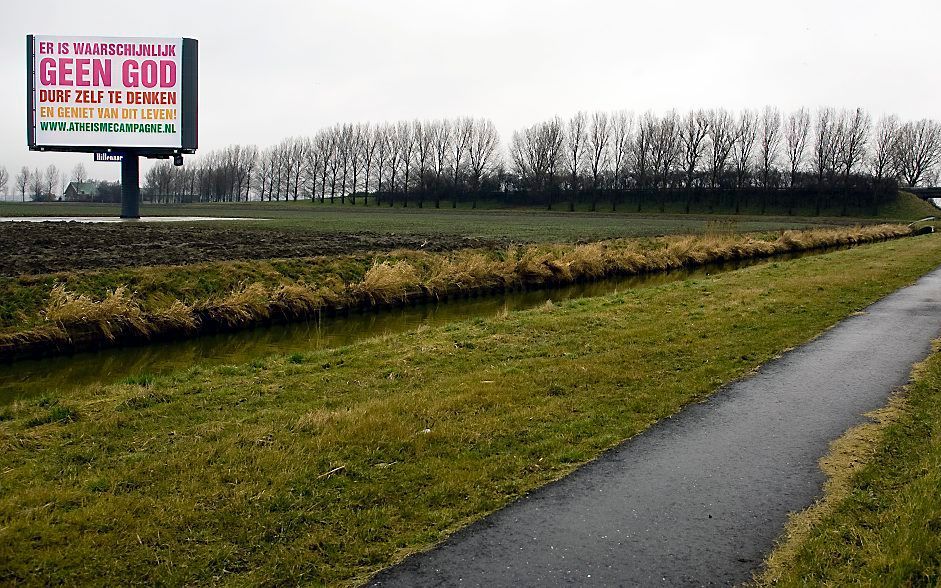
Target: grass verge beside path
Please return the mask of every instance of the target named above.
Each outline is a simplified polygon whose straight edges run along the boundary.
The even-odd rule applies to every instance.
[[[338,349],[259,359],[248,364],[194,369],[163,378],[144,377],[59,398],[20,401],[2,413],[0,432],[0,582],[128,584],[132,583],[272,585],[301,583],[352,584],[541,485],[555,479],[764,362],[941,264],[941,239],[925,235],[603,297],[546,305],[539,309],[371,340]]]
[[[525,287],[569,284],[577,281],[636,274],[843,245],[857,244],[910,235],[910,229],[900,225],[865,226],[758,234],[719,234],[616,240],[578,245],[535,245],[497,250],[465,250],[450,254],[397,249],[388,255],[209,263],[198,266],[176,266],[0,278],[0,359],[52,354],[130,342],[183,337],[201,333],[244,328],[269,322],[304,319],[343,309],[401,305],[409,302]]]
[[[934,353],[914,370],[912,384],[877,417],[877,423],[863,426],[838,442],[832,452],[854,455],[853,461],[831,457],[844,462],[833,472],[824,501],[795,518],[800,528],[796,537],[790,538],[772,554],[771,565],[759,580],[762,586],[853,585],[899,586],[936,586],[941,584],[941,341],[936,341]]]

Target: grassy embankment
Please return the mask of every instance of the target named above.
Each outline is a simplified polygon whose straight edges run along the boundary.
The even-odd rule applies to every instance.
[[[941,341],[937,341],[933,355],[914,369],[912,383],[885,408],[873,414],[875,421],[855,428],[834,444],[831,453],[822,463],[830,478],[824,500],[791,520],[788,535],[775,551],[759,581],[760,585],[793,586],[819,585],[938,586],[941,580],[941,401]]]
[[[728,382],[937,266],[941,259],[941,239],[925,235],[611,295],[366,341],[343,348],[259,359],[248,364],[193,369],[161,378],[140,377],[119,385],[96,387],[62,397],[18,402],[3,412],[0,436],[0,581],[47,583],[292,584],[300,582],[347,584],[363,581],[368,575],[572,469]]]
[[[900,225],[872,225],[864,227],[823,229],[753,235],[718,234],[638,240],[617,240],[579,245],[537,245],[498,251],[460,251],[446,255],[403,250],[375,258],[368,256],[239,262],[223,262],[175,267],[146,268],[0,278],[0,358],[77,350],[104,345],[242,328],[279,320],[295,320],[313,316],[320,312],[402,303],[487,291],[493,291],[655,271],[839,245],[862,243],[907,235],[910,230]]]

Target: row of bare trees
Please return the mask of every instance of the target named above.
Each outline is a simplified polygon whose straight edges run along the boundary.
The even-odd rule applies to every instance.
[[[34,201],[46,201],[61,200],[67,193],[64,189],[68,182],[84,183],[90,181],[85,167],[81,162],[73,167],[71,174],[62,173],[53,163],[43,169],[23,166],[13,180],[12,192],[10,192],[9,176],[5,168],[0,167],[0,195],[12,195],[24,202],[28,199]],[[120,202],[120,182],[90,180],[94,185],[90,194],[86,185],[79,199],[104,202]]]
[[[37,168],[30,171],[29,167],[23,166],[14,178],[12,187],[14,195],[18,195],[22,200],[47,201],[56,199],[61,195],[62,185],[62,174],[55,165],[51,164],[44,170]],[[9,176],[5,168],[0,168],[0,194],[6,194],[8,189]]]
[[[343,124],[319,131],[312,137],[290,137],[264,150],[251,146],[234,145],[200,156],[195,163],[177,169],[165,162],[154,166],[146,175],[145,191],[156,201],[189,200],[239,201],[254,198],[272,200],[307,198],[356,203],[358,196],[365,205],[371,195],[375,203],[416,202],[419,206],[432,199],[437,207],[445,196],[453,202],[455,192],[477,195],[492,183],[501,165],[499,136],[493,123],[484,119],[462,118],[454,120],[400,122],[382,125],[362,124]]]
[[[723,109],[692,111],[682,115],[672,111],[660,116],[647,112],[637,118],[626,112],[588,114],[581,112],[567,120],[554,118],[514,133],[511,148],[512,165],[521,186],[542,191],[554,186],[571,193],[602,188],[693,188],[796,187],[809,176],[817,182],[867,173],[878,179],[894,178],[909,186],[936,182],[941,161],[941,126],[937,121],[923,120],[903,123],[895,116],[884,117],[873,127],[871,117],[862,109],[838,111],[831,108],[822,108],[813,115],[804,108],[783,116],[776,108],[768,107],[761,111],[745,110],[735,114]]]
[[[688,202],[702,191],[795,190],[893,180],[907,186],[936,185],[941,167],[941,124],[934,120],[904,121],[889,115],[874,122],[865,110],[801,109],[786,114],[768,106],[760,111],[696,110],[685,113],[580,112],[565,120],[557,117],[514,132],[506,153],[491,120],[469,118],[384,124],[339,124],[307,137],[290,137],[262,151],[254,146],[235,145],[203,154],[181,169],[165,163],[156,166],[146,175],[146,191],[156,201],[188,200],[307,199],[409,204],[476,199],[479,194],[537,193],[551,208],[554,199],[565,199],[573,209],[578,198],[595,204],[603,195],[627,191],[682,192]]]

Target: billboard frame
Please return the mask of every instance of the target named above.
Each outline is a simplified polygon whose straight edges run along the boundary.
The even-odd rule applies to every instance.
[[[140,219],[139,157],[164,159],[172,157],[175,165],[182,165],[182,154],[194,154],[198,146],[198,40],[181,36],[180,113],[180,147],[167,147],[88,145],[75,146],[57,145],[36,145],[36,134],[35,35],[29,33],[26,37],[27,82],[27,141],[29,150],[43,152],[105,153],[120,156],[122,197],[120,218],[125,219]]]
[[[37,145],[36,138],[35,35],[29,33],[26,37],[27,83],[27,141],[29,150],[43,152],[76,152],[85,153],[106,152],[118,154],[132,154],[152,158],[167,158],[175,155],[194,154],[198,147],[198,40],[182,36],[181,51],[180,103],[181,147],[118,147],[103,145],[66,146],[62,145]]]

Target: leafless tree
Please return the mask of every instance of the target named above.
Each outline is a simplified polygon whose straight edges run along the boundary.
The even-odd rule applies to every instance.
[[[350,179],[351,165],[353,157],[353,136],[354,130],[351,124],[338,125],[337,145],[336,155],[338,159],[338,164],[340,184],[340,196],[341,204],[345,204],[346,196],[350,191],[348,185],[348,180]]]
[[[758,157],[760,161],[762,188],[768,188],[772,186],[771,179],[772,171],[775,167],[781,139],[781,114],[777,108],[768,106],[762,111],[759,136],[759,147]]]
[[[671,110],[659,119],[652,136],[651,151],[651,162],[655,177],[655,185],[666,189],[670,184],[670,179],[675,166],[681,155],[681,140],[679,130],[679,119],[675,111]],[[661,200],[661,209],[663,204]]]
[[[757,112],[746,109],[740,113],[733,147],[736,185],[737,189],[745,186],[752,164],[752,156],[759,130],[759,116]]]
[[[393,126],[390,125],[389,131],[386,135],[388,151],[388,166],[390,175],[389,184],[389,207],[393,206],[394,202],[394,195],[396,188],[396,180],[399,171],[402,165],[402,156],[403,142],[400,136],[401,127],[397,125]]]
[[[329,155],[327,159],[329,168],[330,188],[330,204],[334,203],[337,191],[336,188],[338,180],[341,178],[342,173],[344,143],[344,130],[342,125],[335,125],[331,130],[331,135],[329,143],[330,151]]]
[[[898,117],[894,115],[881,117],[876,126],[872,142],[870,165],[871,172],[878,179],[895,176],[895,168],[893,158],[896,153],[895,142],[897,141],[900,124]]]
[[[9,173],[4,166],[0,166],[0,196],[5,196],[9,187]]]
[[[711,155],[710,175],[712,188],[718,188],[736,139],[737,131],[733,117],[729,112],[723,109],[709,111],[709,120]]]
[[[936,121],[923,119],[918,121],[908,122],[902,125],[898,133],[898,138],[895,144],[897,166],[900,179],[908,186],[917,186],[924,179],[931,176],[941,160],[941,125]]]
[[[789,186],[794,187],[797,182],[797,176],[804,162],[810,127],[810,115],[806,109],[802,108],[789,114],[785,125],[784,132],[789,168]]]
[[[30,175],[30,189],[33,200],[40,201],[44,199],[44,193],[45,185],[43,173],[39,168],[34,168]]]
[[[825,175],[835,173],[842,135],[842,127],[833,108],[827,107],[818,109],[814,129],[813,166],[818,182],[822,182]]]
[[[587,144],[589,165],[591,176],[592,204],[592,211],[596,210],[597,197],[603,175],[609,163],[611,134],[612,130],[611,120],[608,114],[604,112],[595,112],[591,118]]]
[[[700,165],[706,146],[706,140],[709,135],[709,116],[704,110],[696,110],[688,113],[681,121],[680,134],[683,149],[682,158],[685,170],[687,188],[693,188],[695,175]],[[686,209],[688,213],[690,204],[688,199]]]
[[[468,172],[474,197],[473,207],[476,208],[483,178],[486,174],[490,173],[497,164],[497,159],[499,144],[499,135],[493,122],[488,119],[478,119],[473,122],[467,153],[468,157]]]
[[[333,145],[334,137],[332,130],[328,129],[321,129],[316,134],[313,141],[312,150],[316,152],[316,158],[317,166],[315,171],[319,185],[319,194],[320,202],[323,203],[326,197],[326,189],[328,178],[333,167],[332,163],[332,159],[334,155],[334,149]]]
[[[368,127],[361,124],[357,124],[353,126],[350,140],[350,159],[351,181],[351,190],[350,195],[352,204],[356,205],[356,195],[360,185],[359,182],[363,169],[363,150],[365,137],[365,133],[368,133]]]
[[[23,166],[15,178],[16,189],[20,193],[22,201],[25,202],[27,190],[29,189],[31,177],[29,168],[25,166]]]
[[[568,121],[565,132],[565,164],[569,177],[569,189],[570,195],[569,210],[574,212],[576,195],[580,188],[579,177],[584,165],[588,138],[588,122],[586,112],[580,111]]]
[[[279,165],[278,160],[279,156],[276,147],[269,147],[263,151],[259,159],[259,172],[256,176],[257,186],[260,200],[265,200],[266,198],[270,201],[275,190],[274,184],[276,175],[275,171]]]
[[[60,181],[60,173],[58,169],[54,164],[50,164],[46,169],[44,189],[47,196],[53,199],[57,195]]]
[[[304,153],[303,170],[303,183],[304,191],[310,198],[313,203],[317,198],[317,190],[319,183],[321,162],[320,159],[320,153],[317,143],[317,135],[313,137],[306,137],[307,147]]]
[[[407,207],[413,155],[415,150],[416,144],[412,126],[408,122],[400,121],[396,126],[397,139],[400,145],[403,174],[402,193],[403,191],[403,206]]]
[[[381,125],[374,128],[377,177],[377,185],[375,202],[377,206],[381,203],[381,195],[383,187],[383,181],[385,177],[385,172],[388,168],[390,142],[388,137],[389,133],[389,129],[387,125]]]
[[[452,174],[452,188],[454,192],[452,199],[452,208],[456,208],[461,186],[461,175],[463,171],[463,162],[473,131],[473,118],[465,117],[455,121],[453,127],[452,140],[451,144],[450,155]]]
[[[362,130],[362,156],[364,176],[364,189],[363,204],[368,206],[368,198],[370,187],[370,182],[374,165],[376,161],[376,155],[378,143],[376,129],[367,123]]]
[[[842,113],[840,118],[842,131],[840,135],[839,152],[838,157],[844,176],[848,178],[852,174],[854,169],[865,160],[866,148],[872,128],[871,116],[859,107],[855,111]]]
[[[840,166],[840,156],[847,133],[845,117],[840,116],[831,106],[818,109],[814,129],[813,166],[818,186],[815,208],[815,215],[820,215],[825,195],[821,187],[824,183],[825,178],[832,180],[837,173]]]
[[[546,194],[548,209],[552,208],[551,184],[561,162],[564,139],[563,123],[560,119],[555,118],[514,133],[511,148],[512,160],[516,172],[527,185]]]
[[[73,167],[71,175],[71,181],[81,183],[88,181],[88,175],[84,165],[82,163],[78,163]]]
[[[433,122],[432,140],[433,142],[433,165],[435,177],[435,208],[440,208],[440,199],[442,188],[442,177],[445,173],[449,164],[449,159],[450,147],[452,139],[452,124],[447,120]]]
[[[646,188],[650,174],[651,158],[651,148],[654,135],[659,124],[657,118],[652,112],[648,111],[641,116],[637,126],[636,132],[631,143],[630,156],[631,174],[637,187],[641,189]],[[638,197],[638,212],[642,203]]]
[[[301,196],[302,192],[301,187],[304,174],[304,163],[307,158],[307,151],[312,147],[306,138],[300,137],[290,138],[288,146],[289,152],[289,170],[290,192],[293,200],[296,201]],[[354,176],[354,185],[355,183],[355,174]]]
[[[239,201],[243,198],[248,201],[253,178],[258,162],[258,148],[254,145],[238,146],[235,173],[235,180],[236,200]]]
[[[167,161],[161,161],[156,164],[146,173],[144,187],[144,194],[151,199],[152,202],[157,203],[164,202],[169,203],[175,187],[175,181],[176,179],[172,164]]]
[[[630,154],[633,128],[633,114],[626,111],[617,111],[612,118],[612,177],[614,190],[621,190],[623,186],[623,177],[627,160]],[[614,199],[612,199],[612,211],[614,207]]]
[[[433,134],[433,124],[417,120],[413,124],[413,133],[415,140],[415,165],[417,174],[418,194],[418,205],[422,209],[427,187],[427,169],[432,160]]]

